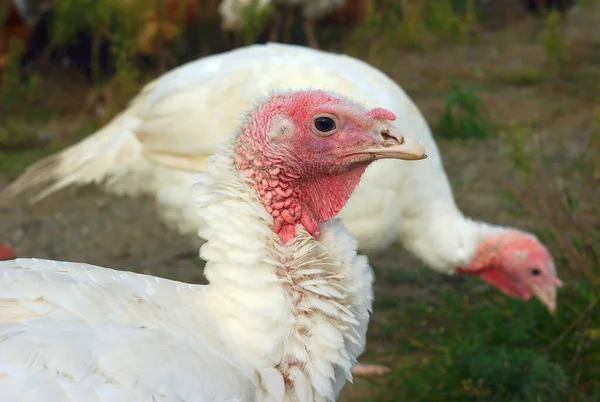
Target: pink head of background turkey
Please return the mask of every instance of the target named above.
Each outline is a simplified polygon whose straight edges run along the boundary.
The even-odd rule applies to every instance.
[[[553,314],[556,308],[557,288],[562,287],[562,282],[557,276],[554,262],[548,250],[533,235],[517,230],[512,229],[499,232],[492,233],[482,240],[469,266],[458,268],[458,272],[478,275],[483,281],[496,287],[506,295],[524,300],[528,300],[533,296],[539,299],[548,309]]]

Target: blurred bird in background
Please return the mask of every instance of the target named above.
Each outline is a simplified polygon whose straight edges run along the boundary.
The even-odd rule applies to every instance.
[[[1,244],[3,245],[0,245],[0,261],[13,259],[17,257],[11,247],[5,244]]]

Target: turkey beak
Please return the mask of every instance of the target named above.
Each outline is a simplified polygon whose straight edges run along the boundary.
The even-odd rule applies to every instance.
[[[555,314],[557,302],[557,288],[563,285],[559,278],[554,278],[553,282],[543,286],[534,285],[532,290],[533,290],[534,295],[541,303],[545,305],[551,315]]]
[[[427,158],[424,148],[416,141],[399,133],[395,133],[390,129],[386,128],[380,132],[376,144],[369,148],[353,152],[352,154],[368,154],[372,156],[373,160],[388,158],[394,159],[411,160],[419,160]]]

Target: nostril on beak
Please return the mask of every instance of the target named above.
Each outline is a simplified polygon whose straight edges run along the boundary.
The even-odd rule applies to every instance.
[[[386,129],[387,130],[382,130],[380,134],[384,142],[384,146],[389,146],[400,145],[404,143],[404,137],[397,138],[396,136],[390,134],[390,131]]]

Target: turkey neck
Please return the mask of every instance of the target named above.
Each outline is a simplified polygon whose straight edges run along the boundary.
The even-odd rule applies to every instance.
[[[467,266],[471,264],[482,241],[491,233],[504,231],[505,228],[474,220],[464,216],[451,198],[443,202],[424,204],[424,210],[404,222],[404,233],[402,237],[402,242],[406,249],[413,253],[434,270],[446,274],[454,274],[458,268]]]
[[[199,234],[208,241],[201,247],[201,256],[206,260],[205,275],[209,281],[206,301],[222,339],[226,340],[229,353],[243,366],[255,371],[259,382],[271,376],[279,376],[286,390],[315,393],[315,400],[333,400],[349,374],[354,360],[362,350],[371,301],[371,272],[365,257],[356,255],[356,242],[337,220],[318,226],[320,235],[318,240],[301,225],[297,225],[293,235],[286,243],[273,231],[274,219],[262,203],[262,194],[253,186],[257,183],[235,167],[235,141],[218,150],[209,165],[209,174],[202,177],[199,197],[200,213],[205,222]],[[323,381],[323,375],[332,379]]]

